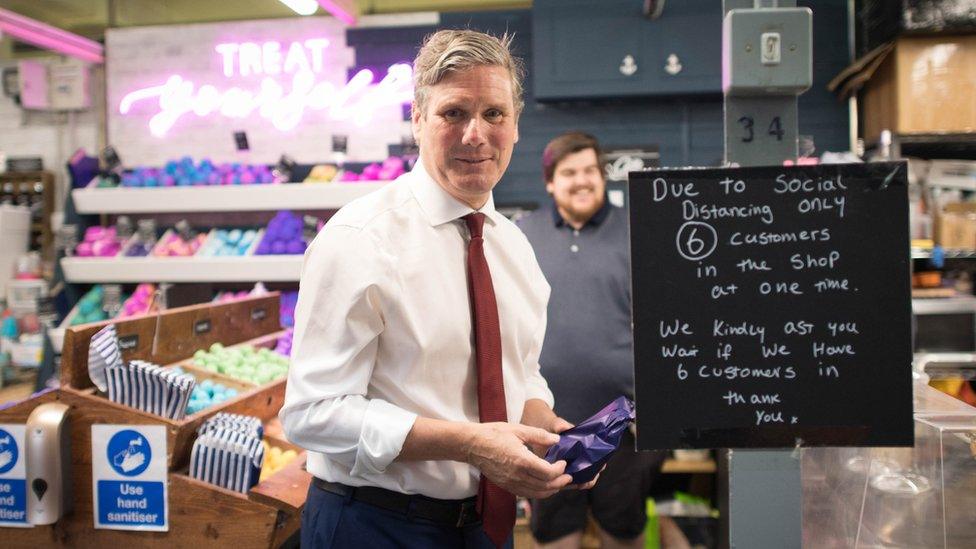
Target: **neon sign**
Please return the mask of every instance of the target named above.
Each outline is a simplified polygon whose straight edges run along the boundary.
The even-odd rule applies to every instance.
[[[218,44],[214,49],[222,56],[224,76],[231,77],[235,75],[235,69],[240,76],[248,76],[252,74],[263,74],[274,75],[282,73],[293,73],[302,70],[318,73],[322,71],[323,63],[323,51],[329,44],[329,39],[317,38],[298,42],[292,42],[283,58],[281,42],[271,41],[259,44],[251,42]],[[312,55],[310,64],[306,49]]]
[[[222,90],[213,84],[198,84],[179,75],[171,75],[164,84],[139,89],[126,94],[119,103],[119,113],[126,116],[139,103],[155,100],[159,110],[148,120],[151,134],[162,138],[183,116],[245,118],[256,113],[280,130],[287,131],[297,126],[307,111],[323,111],[332,120],[350,120],[360,126],[367,125],[376,109],[411,101],[413,96],[412,69],[409,64],[397,64],[390,66],[381,81],[373,86],[374,74],[368,69],[360,70],[344,86],[337,86],[331,82],[317,80],[316,74],[324,69],[324,50],[330,45],[326,38],[292,42],[286,49],[278,42],[248,42],[219,44],[214,48],[220,56],[224,77],[262,77],[258,89],[246,89],[235,85]],[[289,90],[276,78],[291,74]]]

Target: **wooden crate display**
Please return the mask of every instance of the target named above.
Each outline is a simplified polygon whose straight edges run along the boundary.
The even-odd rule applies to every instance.
[[[243,495],[191,478],[186,474],[190,451],[200,423],[218,412],[248,414],[273,423],[284,398],[285,379],[258,386],[201,369],[192,373],[200,379],[214,379],[241,391],[237,397],[175,421],[115,403],[97,394],[87,375],[87,349],[91,336],[107,324],[114,323],[122,340],[128,336],[132,346],[123,351],[124,360],[141,359],[168,366],[183,365],[195,350],[220,342],[226,345],[251,344],[264,347],[281,335],[278,317],[278,294],[221,304],[192,306],[116,322],[104,322],[73,327],[66,332],[62,368],[62,386],[0,411],[0,423],[24,423],[37,405],[57,401],[71,406],[68,418],[71,442],[73,511],[56,524],[27,529],[9,528],[0,529],[4,547],[103,547],[118,544],[122,546],[157,547],[222,546],[241,548],[279,546],[298,530],[305,496],[312,477],[305,471],[305,452]],[[93,529],[91,426],[95,424],[165,425],[167,431],[169,516],[169,532],[143,532]],[[297,448],[271,433],[267,437],[278,447]],[[201,329],[201,322],[210,322],[209,329]]]

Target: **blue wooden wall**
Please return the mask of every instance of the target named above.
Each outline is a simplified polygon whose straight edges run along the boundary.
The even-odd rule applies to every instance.
[[[561,132],[575,129],[593,133],[605,146],[656,144],[660,147],[661,166],[712,166],[721,162],[723,142],[722,99],[720,95],[695,98],[656,98],[636,100],[607,100],[559,103],[538,103],[533,97],[532,74],[526,76],[525,97],[526,107],[520,122],[520,138],[507,173],[495,191],[496,203],[540,203],[548,199],[542,182],[541,153],[547,142]],[[838,102],[825,88],[827,82],[848,64],[847,0],[800,0],[797,4],[812,7],[814,14],[814,85],[799,101],[800,134],[812,135],[818,152],[848,150],[848,104]],[[385,67],[394,62],[411,61],[424,36],[433,31],[433,27],[349,29],[347,38],[350,46],[355,47],[357,66]],[[442,13],[439,28],[469,28],[497,34],[515,33],[515,53],[524,59],[527,70],[532,67],[532,10],[512,10],[463,13]],[[721,28],[704,31],[701,40],[721,40]],[[593,32],[612,37],[612,29],[593,28]]]

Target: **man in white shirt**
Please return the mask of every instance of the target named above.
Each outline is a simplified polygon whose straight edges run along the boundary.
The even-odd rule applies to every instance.
[[[303,547],[482,547],[511,545],[515,495],[544,499],[570,484],[564,462],[549,463],[538,457],[570,424],[552,413],[552,395],[540,374],[538,360],[545,330],[549,289],[527,240],[512,223],[495,211],[491,192],[506,170],[518,135],[517,122],[521,107],[521,67],[508,51],[509,41],[472,31],[440,31],[427,38],[414,63],[415,97],[411,124],[421,152],[416,168],[383,189],[351,203],[334,215],[306,252],[297,307],[292,360],[285,403],[279,414],[289,440],[309,450],[307,469],[316,477],[308,495],[302,527]]]

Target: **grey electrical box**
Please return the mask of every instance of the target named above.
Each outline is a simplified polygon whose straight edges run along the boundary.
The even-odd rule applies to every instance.
[[[772,9],[760,8],[756,9],[733,9],[728,11],[724,20],[722,60],[723,93],[734,96],[799,95],[812,85],[812,11],[807,8],[780,8]]]

